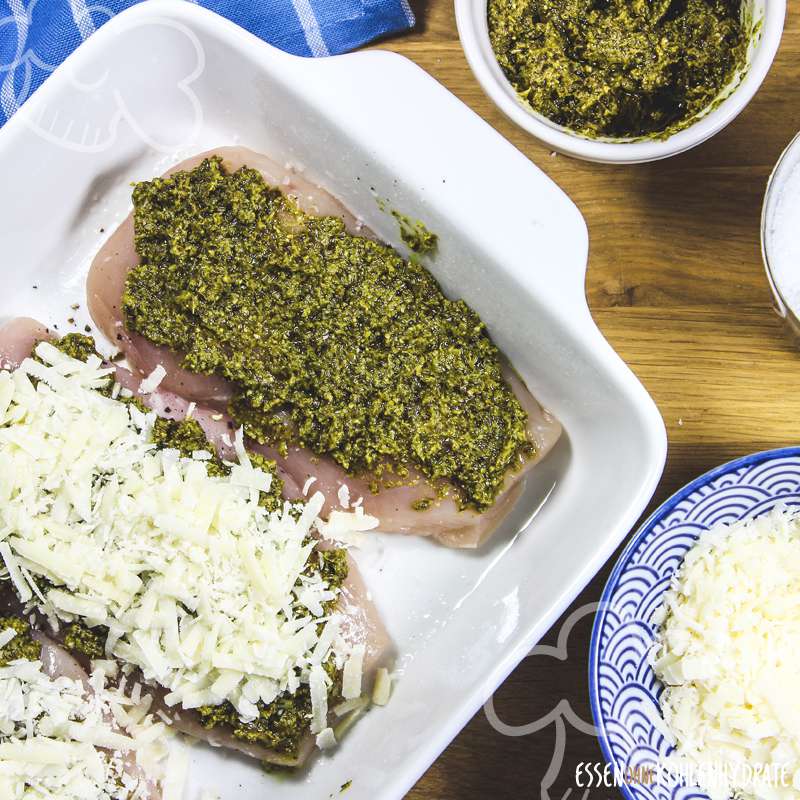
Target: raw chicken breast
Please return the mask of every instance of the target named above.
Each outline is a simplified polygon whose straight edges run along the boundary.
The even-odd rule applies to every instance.
[[[433,492],[422,475],[412,473],[406,485],[371,493],[369,479],[351,477],[331,457],[319,456],[304,448],[292,447],[285,459],[270,447],[249,443],[247,447],[263,453],[278,463],[281,476],[290,475],[293,481],[286,481],[285,496],[289,499],[301,498],[300,489],[311,476],[318,481],[313,487],[326,495],[325,516],[336,505],[339,489],[346,484],[352,499],[363,498],[364,511],[381,519],[381,531],[429,536],[450,547],[475,548],[487,540],[514,506],[522,493],[524,475],[551,450],[561,435],[561,426],[553,416],[543,409],[509,366],[504,373],[527,414],[530,441],[536,445],[536,455],[509,473],[502,489],[493,505],[482,513],[460,509],[455,501],[446,497],[435,501],[424,511],[413,509],[414,502],[432,498]],[[127,272],[138,260],[134,245],[133,218],[131,214],[110,237],[93,260],[87,283],[88,306],[95,323],[125,354],[131,366],[141,375],[149,374],[159,363],[168,371],[160,387],[202,405],[224,410],[233,393],[230,383],[220,377],[195,374],[181,368],[182,354],[151,343],[124,327],[121,304]],[[266,181],[295,198],[302,208],[309,213],[340,216],[351,233],[373,236],[332,195],[266,157],[246,149],[228,147],[209,151],[182,162],[167,173],[195,168],[206,156],[219,155],[230,172],[244,165],[260,170]]]
[[[40,631],[35,631],[32,636],[42,645],[41,658],[44,672],[53,679],[63,676],[84,683],[89,688],[88,676],[86,672],[76,659],[72,656],[61,646]]]
[[[337,609],[344,617],[340,630],[346,641],[353,645],[364,644],[363,680],[364,692],[370,695],[377,670],[381,667],[390,668],[394,659],[394,651],[391,641],[354,561],[348,553],[348,574],[342,588]],[[165,691],[158,687],[149,686],[145,688],[153,696],[155,707],[171,720],[176,729],[214,745],[236,750],[263,761],[286,766],[301,766],[314,749],[314,739],[310,735],[302,745],[296,758],[240,740],[224,729],[207,730],[203,728],[195,711],[186,711],[167,706],[163,701]],[[11,370],[28,356],[37,342],[53,336],[43,324],[28,318],[18,318],[0,328],[0,365]],[[160,416],[178,420],[185,418],[190,402],[173,393],[159,389],[149,394],[138,395],[141,379],[125,368],[117,366],[115,378],[124,387],[132,391]],[[192,409],[192,416],[202,427],[206,436],[222,458],[235,461],[234,447],[226,443],[233,438],[234,425],[228,416],[211,408],[197,406]],[[6,609],[16,615],[23,609],[7,581],[0,581],[0,615]],[[289,499],[298,499],[303,493],[292,477],[279,466],[278,473],[284,481],[284,492]],[[66,668],[83,670],[79,663],[58,646],[48,657]],[[275,454],[267,448],[256,446],[258,450],[273,459]],[[327,542],[320,542],[320,548],[328,548]],[[57,639],[58,635],[49,630],[50,635]],[[44,628],[44,620],[38,622]]]
[[[0,329],[0,368],[12,370],[19,366],[24,359],[29,356],[35,344],[40,341],[53,338],[53,333],[45,326],[32,318],[20,317],[7,322]]]

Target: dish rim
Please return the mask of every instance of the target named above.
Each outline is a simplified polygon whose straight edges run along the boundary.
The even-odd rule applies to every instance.
[[[590,641],[588,660],[589,694],[590,706],[600,748],[605,762],[613,767],[618,766],[611,754],[604,718],[599,705],[598,676],[600,647],[599,638],[601,628],[609,607],[608,600],[617,587],[620,577],[628,567],[631,556],[655,525],[689,495],[711,482],[734,470],[785,457],[800,457],[800,445],[791,445],[745,455],[724,463],[702,474],[679,489],[658,506],[632,536],[617,560],[605,584],[599,600],[599,606],[594,619]],[[642,800],[642,796],[631,789],[631,785],[621,780],[618,787],[626,800]]]

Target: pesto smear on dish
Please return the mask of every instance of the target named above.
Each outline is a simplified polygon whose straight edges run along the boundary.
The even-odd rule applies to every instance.
[[[151,341],[186,353],[183,367],[202,374],[220,374],[234,383],[237,392],[229,411],[250,437],[283,449],[294,443],[331,457],[351,474],[376,476],[373,489],[402,480],[413,466],[441,491],[454,486],[463,505],[482,510],[491,505],[507,473],[534,451],[526,431],[526,414],[504,378],[500,355],[479,317],[462,301],[448,300],[428,271],[414,260],[407,262],[388,246],[347,232],[341,219],[309,215],[249,167],[228,175],[220,158],[210,158],[192,170],[137,184],[133,191],[135,244],[141,262],[129,271],[122,303],[126,324]]]
[[[694,117],[712,104],[744,64],[748,39],[742,21],[742,0],[488,0],[489,37],[501,68],[522,99],[534,109],[553,121],[586,136],[625,138],[671,133],[689,125]]]
[[[428,255],[436,252],[438,245],[438,235],[430,231],[424,223],[418,220],[416,221],[396,210],[391,210],[391,214],[398,222],[402,241],[407,245],[412,252],[421,255]]]

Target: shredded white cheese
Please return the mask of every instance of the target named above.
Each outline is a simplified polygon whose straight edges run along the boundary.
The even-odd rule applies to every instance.
[[[326,727],[316,736],[316,743],[320,750],[325,750],[333,748],[337,743],[336,737],[332,728]]]
[[[355,710],[361,709],[367,706],[370,702],[370,698],[366,695],[361,695],[361,696],[348,700],[342,702],[333,708],[334,714],[338,717],[344,716]]]
[[[166,776],[163,783],[162,800],[182,800],[188,772],[189,762],[189,754],[186,747],[176,747],[171,751],[166,770]]]
[[[156,390],[163,380],[167,373],[163,365],[158,364],[147,377],[141,381],[138,391],[141,394],[150,394]]]
[[[22,602],[27,602],[32,598],[33,594],[31,588],[25,580],[17,561],[7,542],[0,542],[0,558],[2,558],[11,580]]]
[[[392,680],[391,676],[387,668],[381,667],[376,672],[372,696],[372,704],[379,706],[385,706],[388,702],[391,696]]]
[[[113,678],[117,677],[119,670],[119,666],[116,660],[110,659],[97,659],[91,661],[90,665],[93,672],[100,671],[105,678]]]
[[[0,669],[0,796],[5,800],[28,800],[35,797],[44,800],[122,800],[152,796],[148,783],[163,777],[163,764],[167,751],[161,722],[155,736],[153,718],[144,712],[136,722],[124,709],[133,712],[130,700],[117,691],[107,689],[98,675],[91,676],[89,691],[80,679],[62,676],[51,678],[43,672],[41,661],[16,661]],[[112,721],[118,716],[126,717],[127,725],[114,728]]]
[[[341,719],[337,722],[334,728],[334,734],[338,742],[341,741],[350,729],[366,711],[368,706],[369,701],[365,698],[362,704],[352,709],[347,713],[343,715]]]
[[[352,651],[343,669],[342,684],[342,697],[346,700],[351,700],[357,698],[361,695],[361,690],[363,667],[363,663],[365,652],[365,645],[362,643],[353,647]]]
[[[657,621],[662,623],[653,655],[655,671],[666,687],[660,699],[665,721],[678,747],[671,768],[697,781],[714,798],[737,796],[767,798],[796,798],[800,789],[800,686],[798,682],[797,655],[800,650],[800,514],[778,508],[758,518],[729,525],[718,525],[703,534],[688,552],[666,596]]]
[[[345,545],[357,546],[363,542],[363,532],[376,529],[380,521],[375,517],[364,513],[363,508],[359,506],[352,511],[342,511],[335,509],[330,512],[326,521],[320,519],[316,523],[316,527],[323,538]]]
[[[7,628],[0,631],[0,649],[6,646],[10,642],[14,639],[17,633],[13,628]]]
[[[156,448],[148,439],[156,416],[94,391],[109,382],[113,370],[103,368],[98,358],[85,363],[70,358],[45,342],[35,349],[43,364],[27,358],[14,373],[0,372],[0,394],[10,398],[0,417],[0,529],[11,532],[0,546],[0,552],[19,595],[28,601],[34,597],[21,569],[50,584],[39,609],[53,618],[68,622],[79,616],[87,624],[108,626],[107,655],[140,668],[145,680],[167,687],[166,703],[187,708],[230,701],[245,722],[257,717],[259,702],[267,703],[307,682],[311,688],[314,734],[326,728],[329,678],[321,666],[331,656],[341,669],[351,648],[338,634],[338,615],[325,616],[323,608],[338,596],[309,563],[315,545],[309,537],[323,503],[315,494],[297,519],[288,503],[280,512],[267,512],[258,500],[270,488],[271,475],[251,465],[239,430],[234,444],[240,463],[231,465],[228,477],[209,476],[205,461],[182,457],[174,450]]]

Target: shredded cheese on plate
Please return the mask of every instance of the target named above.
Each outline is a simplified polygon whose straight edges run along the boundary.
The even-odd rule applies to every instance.
[[[800,513],[780,508],[754,519],[718,525],[701,534],[695,545],[688,551],[656,619],[661,625],[653,655],[655,671],[665,686],[660,702],[668,729],[678,748],[670,766],[680,775],[697,780],[712,797],[720,800],[732,796],[768,798],[796,798],[800,792],[800,686],[796,660],[800,647]]]

